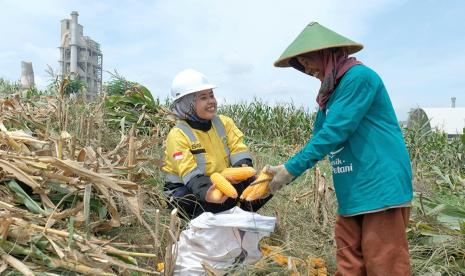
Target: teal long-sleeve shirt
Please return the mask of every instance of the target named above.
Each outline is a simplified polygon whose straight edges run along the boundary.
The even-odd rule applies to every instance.
[[[346,216],[402,205],[409,203],[413,197],[411,164],[402,133],[389,97],[385,87],[381,79],[374,71],[363,65],[356,65],[347,71],[341,79],[329,100],[325,111],[319,110],[317,114],[312,137],[307,143],[302,150],[285,163],[286,169],[294,176],[299,176],[306,170],[313,167],[320,160],[328,154],[332,168],[334,185],[338,203],[338,214]]]

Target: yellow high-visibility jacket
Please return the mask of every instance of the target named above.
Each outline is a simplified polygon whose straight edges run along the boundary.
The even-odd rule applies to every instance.
[[[237,128],[232,119],[226,116],[220,115],[213,118],[211,127],[208,131],[192,128],[185,120],[180,120],[176,126],[171,129],[167,137],[165,155],[165,165],[162,169],[166,174],[166,182],[187,184],[192,178],[198,175],[210,176],[213,172],[220,172],[224,169],[232,166],[239,161],[247,158],[252,159],[247,147],[243,141],[243,133]]]

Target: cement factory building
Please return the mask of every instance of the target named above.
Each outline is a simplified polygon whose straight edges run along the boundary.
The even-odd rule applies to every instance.
[[[60,50],[60,74],[61,78],[67,75],[75,79],[77,78],[81,80],[86,84],[87,98],[90,99],[101,92],[102,82],[102,66],[103,56],[100,49],[100,45],[89,37],[83,35],[83,26],[78,23],[78,13],[74,10],[71,14],[71,19],[65,19],[61,20],[61,43],[59,48]]]

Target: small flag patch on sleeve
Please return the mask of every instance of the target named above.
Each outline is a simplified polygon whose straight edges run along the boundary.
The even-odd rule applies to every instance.
[[[176,160],[184,159],[182,158],[184,157],[182,152],[176,152],[173,154],[173,158]]]

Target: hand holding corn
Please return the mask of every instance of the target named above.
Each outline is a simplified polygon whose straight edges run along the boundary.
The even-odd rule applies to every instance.
[[[205,197],[205,201],[212,203],[222,204],[223,203],[227,200],[228,196],[227,196],[213,185],[208,189],[208,190]]]
[[[214,189],[208,193],[207,191],[206,201],[214,203],[222,203],[225,201],[219,202],[223,194],[228,197],[237,198],[238,194],[231,182],[234,184],[248,179],[256,174],[256,170],[251,167],[239,167],[235,168],[228,168],[224,169],[221,173],[214,173],[210,176]]]
[[[242,193],[240,198],[247,201],[251,201],[259,199],[264,198],[269,195],[269,183],[271,180],[273,176],[271,174],[267,173],[265,169],[264,168],[254,182],[251,183]]]
[[[272,166],[267,165],[265,168],[266,172],[274,176],[273,177],[273,178],[269,184],[269,188],[271,193],[273,194],[289,183],[294,179],[294,176],[290,174],[284,165]]]

